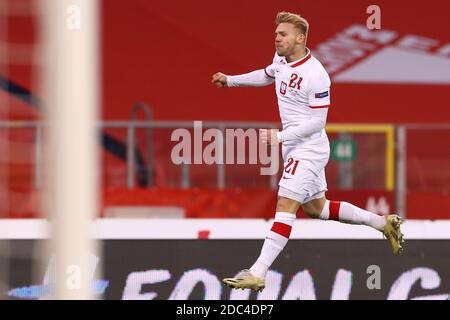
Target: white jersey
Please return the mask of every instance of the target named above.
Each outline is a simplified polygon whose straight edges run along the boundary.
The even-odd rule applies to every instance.
[[[268,77],[275,79],[276,84],[275,88],[278,100],[279,110],[282,125],[284,130],[295,127],[302,126],[302,122],[311,119],[311,114],[314,108],[328,108],[330,104],[330,86],[331,82],[328,74],[320,62],[307,50],[307,55],[301,59],[290,63],[287,62],[285,58],[275,54],[272,64],[265,68],[265,72]],[[283,146],[309,147],[324,144],[324,148],[329,148],[329,143],[324,129],[300,140],[284,142]]]
[[[305,203],[314,199],[322,198],[327,190],[326,178],[324,169],[329,159],[330,149],[328,138],[324,129],[328,108],[330,104],[330,78],[320,62],[307,50],[307,55],[299,60],[288,64],[285,58],[276,54],[271,65],[265,68],[245,74],[233,76],[227,76],[227,83],[229,87],[244,86],[265,86],[277,82],[275,86],[283,129],[281,132],[277,132],[277,137],[282,144],[282,151],[284,162],[283,174],[279,183],[280,188],[278,195],[295,200],[301,203]]]

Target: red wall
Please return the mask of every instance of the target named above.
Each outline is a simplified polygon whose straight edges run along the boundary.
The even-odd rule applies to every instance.
[[[367,1],[263,1],[159,1],[133,0],[124,5],[122,0],[108,0],[103,2],[103,81],[104,119],[123,119],[129,117],[131,107],[137,100],[151,104],[156,120],[223,120],[278,121],[279,117],[273,87],[256,88],[218,89],[210,84],[211,75],[218,71],[230,74],[237,74],[261,68],[271,63],[274,52],[274,19],[277,12],[283,10],[301,13],[310,21],[308,46],[315,52],[326,42],[343,33],[352,25],[365,25],[368,15],[365,10],[372,3]],[[382,0],[375,3],[381,8],[381,30],[372,33],[391,31],[397,34],[388,46],[396,47],[402,39],[411,35],[435,42],[430,48],[418,51],[422,56],[406,72],[404,80],[396,83],[343,83],[334,80],[338,73],[332,73],[332,107],[329,113],[328,122],[389,123],[450,123],[450,82],[424,84],[420,74],[426,74],[423,63],[427,58],[436,57],[440,49],[450,46],[450,35],[448,25],[449,1],[432,0],[427,2]],[[450,185],[450,173],[447,168],[450,157],[449,148],[443,144],[438,146],[432,142],[424,149],[424,141],[430,138],[413,138],[408,144],[408,216],[420,218],[430,216],[428,212],[414,202],[423,194],[434,201],[441,209],[433,212],[434,217],[448,217],[448,202],[445,195]],[[374,41],[365,41],[376,48],[354,62],[353,66],[372,57],[388,47]],[[436,72],[436,77],[450,73],[449,54],[441,56],[443,67]],[[394,65],[403,61],[386,61],[385,70],[389,72],[389,63]],[[431,136],[443,137],[435,132]],[[427,190],[435,193],[425,195]]]
[[[131,105],[137,101],[143,101],[152,105],[156,119],[278,121],[278,114],[273,87],[219,90],[210,84],[211,75],[219,70],[233,75],[263,67],[271,63],[274,51],[273,45],[274,17],[279,10],[288,10],[301,13],[311,22],[308,45],[314,52],[323,44],[352,25],[365,25],[368,15],[366,9],[370,2],[358,0],[339,2],[329,0],[305,1],[229,1],[223,2],[200,0],[191,1],[131,0],[125,3],[121,0],[103,0],[102,5],[102,47],[103,113],[105,119],[129,119]],[[339,83],[333,80],[332,93],[333,107],[329,115],[329,122],[369,122],[373,123],[450,122],[449,106],[450,96],[449,84],[383,84]],[[437,41],[425,54],[434,55],[441,47],[450,46],[450,35],[448,24],[449,0],[428,0],[425,5],[420,1],[393,1],[381,0],[376,3],[381,9],[381,32],[389,30],[398,33],[393,45],[407,35],[421,36]],[[9,43],[32,45],[37,39],[37,20],[32,17],[8,17]],[[6,71],[9,79],[39,94],[38,69],[25,64],[10,66]],[[10,99],[11,110],[0,109],[2,118],[31,118],[36,116],[31,109],[15,99]],[[32,5],[32,0],[20,0],[25,4]],[[440,72],[450,74],[450,70],[443,68]],[[450,59],[450,52],[443,59]],[[10,0],[11,5],[16,1]]]
[[[287,10],[300,13],[310,20],[309,46],[313,51],[319,45],[354,24],[365,24],[367,18],[366,7],[372,3],[365,1],[350,1],[340,2],[319,0],[306,2],[282,1],[271,2],[253,1],[152,1],[140,0],[128,1],[125,6],[123,0],[108,0],[103,2],[103,42],[104,118],[109,119],[128,118],[131,105],[139,99],[152,105],[156,119],[278,121],[278,111],[272,86],[264,88],[246,88],[218,90],[210,84],[211,75],[218,71],[235,74],[253,70],[270,64],[274,53],[273,38],[275,16],[278,11]],[[450,121],[449,103],[450,99],[449,85],[395,84],[352,84],[334,83],[332,89],[332,107],[329,117],[329,122],[367,122],[374,123],[443,122]],[[382,30],[394,30],[398,35],[394,42],[409,34],[435,39],[439,42],[428,51],[429,55],[450,42],[448,23],[449,2],[432,0],[425,5],[418,1],[376,1],[381,9]]]
[[[214,2],[203,0],[195,1],[129,0],[103,0],[102,5],[102,81],[103,118],[122,120],[129,118],[132,105],[139,100],[152,105],[154,117],[159,120],[224,120],[279,121],[273,86],[262,88],[217,89],[209,82],[213,73],[219,71],[231,74],[241,73],[264,67],[271,63],[274,51],[273,45],[274,19],[277,12],[283,10],[298,12],[308,18],[311,26],[308,45],[316,53],[318,48],[353,25],[365,25],[367,17],[366,9],[370,2],[353,0],[343,2],[319,0],[306,2],[292,1],[238,1]],[[332,73],[332,107],[329,114],[329,122],[398,123],[450,123],[450,83],[436,84],[422,84],[420,79],[411,83],[344,83],[335,81],[336,73]],[[414,210],[411,216],[420,217],[429,213],[422,205],[428,202],[421,199],[435,199],[438,193],[441,200],[431,202],[440,204],[431,210],[440,217],[447,214],[448,202],[450,148],[444,144],[449,140],[435,132],[415,139],[413,135],[408,143],[409,210]],[[422,54],[427,57],[434,57],[440,49],[450,46],[450,34],[448,26],[449,1],[430,0],[426,2],[381,0],[376,2],[381,9],[382,31],[396,31],[396,38],[389,44],[394,46],[407,35],[420,36],[437,42]],[[31,188],[31,167],[34,159],[31,151],[26,157],[26,164],[0,167],[0,175],[14,193]],[[33,44],[36,40],[37,21],[31,17],[8,17],[8,42],[19,44]],[[39,113],[24,103],[0,91],[0,98],[8,104],[0,108],[0,118],[5,119],[28,119],[38,117]],[[7,69],[8,78],[39,95],[38,75],[31,65],[14,65]],[[104,152],[103,161],[108,170],[117,170],[104,182],[111,187],[124,182],[124,162]],[[17,150],[22,138],[2,133],[10,143],[8,148]],[[355,61],[356,65],[382,50],[383,46],[372,42],[377,49]],[[422,66],[419,60],[411,69],[411,74]],[[116,132],[108,132],[123,140],[124,135]],[[450,68],[442,68],[439,73],[450,74]],[[10,193],[9,203],[24,202],[14,200]],[[441,57],[447,62],[450,58],[448,54]],[[33,0],[21,0],[31,5]],[[27,136],[27,142],[31,144],[33,140]]]

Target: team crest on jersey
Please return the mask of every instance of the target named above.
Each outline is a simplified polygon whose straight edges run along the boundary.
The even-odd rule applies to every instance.
[[[280,89],[280,93],[284,95],[286,94],[287,85],[286,83],[282,81],[281,84]]]

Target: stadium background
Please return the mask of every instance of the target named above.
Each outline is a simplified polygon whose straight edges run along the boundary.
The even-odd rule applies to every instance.
[[[215,121],[216,125],[235,122],[276,124],[279,120],[273,87],[217,90],[210,82],[211,76],[216,71],[237,74],[264,67],[271,63],[273,52],[274,17],[279,10],[298,12],[307,17],[311,26],[307,45],[329,69],[332,79],[332,104],[328,118],[329,124],[389,125],[395,129],[395,173],[399,170],[399,153],[404,152],[404,214],[407,219],[448,219],[450,215],[450,111],[450,38],[447,15],[450,4],[446,1],[429,1],[426,6],[414,1],[376,1],[381,10],[381,30],[368,32],[365,28],[369,1],[347,1],[343,4],[329,1],[260,3],[256,1],[215,3],[206,1],[128,1],[109,0],[101,2],[101,39],[102,121],[130,121],[133,108],[138,102],[148,105],[151,111],[151,121]],[[170,162],[170,151],[174,144],[170,139],[171,128],[151,130],[148,144],[149,131],[137,129],[136,161],[132,175],[134,186],[130,187],[127,157],[127,127],[102,129],[102,207],[98,216],[108,218],[165,217],[203,218],[272,218],[276,192],[270,185],[269,178],[258,175],[258,165],[228,165],[224,186],[218,186],[218,166],[190,165],[188,184],[183,184],[183,168]],[[35,54],[39,41],[37,30],[38,15],[31,0],[7,0],[9,12],[1,11],[2,43],[8,46],[8,59],[0,64],[1,121],[32,121],[41,119],[39,98],[41,93]],[[384,214],[398,210],[398,175],[392,190],[386,188],[384,159],[387,140],[384,135],[362,132],[344,136],[357,142],[356,160],[344,163],[332,160],[327,168],[330,198],[345,200]],[[0,129],[2,147],[0,216],[5,219],[46,218],[40,208],[40,187],[36,185],[36,131],[19,127],[14,129]],[[399,150],[399,128],[406,128],[405,149]],[[345,168],[351,172],[350,186],[344,182],[341,171]],[[330,133],[330,140],[341,140],[345,132]],[[208,238],[211,232],[207,230],[192,237]],[[26,286],[26,282],[18,280],[14,287]],[[147,121],[141,110],[137,118]]]

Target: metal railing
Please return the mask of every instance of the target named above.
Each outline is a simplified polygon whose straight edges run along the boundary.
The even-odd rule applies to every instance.
[[[146,129],[146,146],[147,152],[146,163],[147,185],[150,187],[154,185],[153,172],[154,172],[153,139],[153,129],[177,129],[179,128],[194,129],[194,121],[152,121],[150,109],[144,104],[137,104],[133,107],[131,120],[127,121],[103,121],[99,123],[99,129],[125,129],[127,133],[126,136],[126,166],[127,168],[126,181],[127,188],[132,189],[136,184],[136,176],[139,172],[140,168],[136,166],[137,140],[136,129]],[[16,129],[19,128],[28,128],[35,129],[35,139],[33,181],[36,188],[42,187],[42,144],[43,128],[46,124],[42,121],[0,121],[0,128]],[[201,127],[207,129],[214,128],[225,134],[225,129],[239,129],[277,128],[277,124],[266,122],[237,122],[215,121],[203,121]],[[190,164],[181,163],[181,172],[180,187],[185,189],[191,187],[190,172]],[[222,189],[226,188],[226,165],[222,163],[217,164],[217,188]],[[270,175],[270,188],[275,189],[278,183],[276,175]],[[144,110],[146,117],[146,121],[136,120],[139,110]],[[223,152],[225,143],[223,141],[219,149]]]
[[[137,129],[146,129],[146,171],[148,186],[154,186],[154,176],[153,129],[176,129],[180,128],[195,129],[194,121],[153,121],[150,109],[144,104],[136,104],[132,110],[131,121],[103,121],[99,123],[99,129],[112,129],[117,128],[126,130],[126,184],[128,188],[133,188],[136,184],[136,177],[140,169],[136,164],[137,140]],[[390,179],[388,191],[394,191],[397,211],[400,215],[404,215],[406,210],[407,176],[407,158],[406,160],[408,130],[450,130],[450,124],[408,124],[395,126],[395,144],[393,130],[389,136],[390,141],[387,146],[387,151],[386,164],[392,166],[395,161],[395,178],[392,167],[388,170],[390,174],[386,176]],[[33,176],[34,186],[39,189],[42,185],[42,149],[44,122],[40,121],[8,121],[0,120],[0,129],[35,129],[34,141],[35,145],[34,152]],[[241,122],[203,121],[202,128],[215,128],[224,134],[226,129],[237,129],[278,128],[277,124],[269,122]],[[179,186],[185,189],[191,187],[190,170],[190,164],[182,163]],[[216,182],[217,188],[222,189],[226,188],[226,164],[216,164],[217,168]],[[271,175],[270,180],[270,187],[274,190],[277,186],[277,175]],[[335,125],[331,124],[328,132],[338,132],[342,125]],[[137,114],[141,109],[145,114],[146,120],[137,120]],[[220,148],[223,152],[225,144],[223,140]],[[348,172],[348,168],[344,166],[339,168]],[[351,132],[356,131],[354,127],[349,127]]]
[[[135,157],[135,146],[137,145],[136,128],[134,125],[137,121],[137,114],[141,109],[145,114],[146,118],[146,122],[151,123],[152,121],[152,114],[150,109],[148,105],[142,103],[138,103],[133,106],[131,114],[131,123],[127,127],[127,146],[129,146],[127,149],[127,184],[128,188],[133,188],[135,184],[134,174],[136,170],[135,167],[136,160]],[[152,187],[153,184],[153,172],[154,168],[153,163],[152,142],[152,128],[147,126],[146,130],[147,152],[147,168],[146,172],[147,176],[147,184]],[[104,126],[103,128],[108,128]]]

